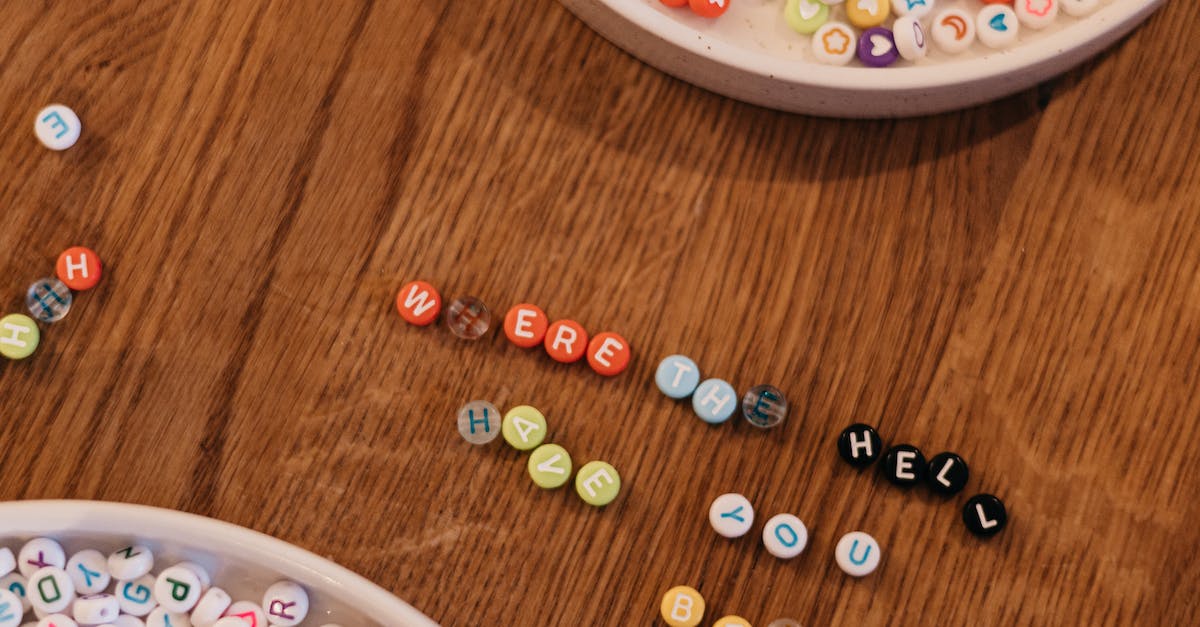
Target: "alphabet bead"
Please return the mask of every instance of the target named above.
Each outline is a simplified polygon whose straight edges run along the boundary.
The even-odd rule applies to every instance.
[[[740,494],[734,493],[727,493],[717,497],[710,506],[709,515],[710,524],[719,535],[728,538],[737,538],[743,536],[751,529],[754,519],[754,508],[747,498]]]
[[[187,568],[176,565],[163,570],[156,579],[154,589],[154,595],[159,607],[166,613],[173,614],[187,613],[195,606],[201,595],[202,582],[194,572]]]
[[[957,493],[965,487],[969,477],[969,469],[965,461],[955,453],[949,452],[944,452],[933,457],[928,463],[927,479],[930,486],[935,492],[945,495],[952,495]]]
[[[694,627],[700,623],[703,618],[705,607],[705,601],[698,591],[688,586],[676,586],[666,592],[660,605],[660,613],[664,621],[671,627]]]
[[[153,552],[149,548],[140,545],[126,547],[111,554],[108,559],[108,566],[111,576],[120,581],[131,581],[140,578],[150,572],[154,562]]]
[[[17,627],[20,625],[23,613],[21,601],[16,594],[6,589],[0,589],[0,627]]]
[[[742,400],[742,414],[750,424],[760,428],[772,428],[782,423],[786,417],[788,406],[786,399],[780,390],[770,385],[758,385],[747,391]]]
[[[552,359],[561,363],[574,363],[583,357],[588,345],[588,335],[580,324],[572,320],[559,320],[550,325],[544,339],[544,346],[546,351]]]
[[[468,403],[460,408],[457,414],[457,424],[460,435],[467,441],[472,444],[480,445],[489,443],[501,434],[501,417],[497,407],[486,401],[476,400]]]
[[[248,621],[239,617],[233,616],[228,616],[220,619],[214,623],[212,627],[251,627],[251,623]]]
[[[65,614],[57,613],[53,613],[43,617],[36,623],[36,627],[79,627],[78,623]]]
[[[20,603],[19,613],[23,614],[31,609],[31,605],[27,596],[27,579],[18,571],[14,571],[3,577],[0,577],[0,590],[5,590],[15,595],[18,599]]]
[[[981,537],[989,537],[998,533],[1003,530],[1007,523],[1007,513],[1003,502],[998,498],[990,494],[979,494],[970,498],[964,506],[962,515],[964,523],[970,532]]]
[[[763,529],[763,543],[769,553],[780,559],[790,559],[802,553],[806,546],[808,537],[807,529],[803,522],[794,515],[783,513],[776,515],[769,519]]]
[[[719,619],[714,623],[714,627],[751,627],[751,625],[747,619],[734,615],[729,615]]]
[[[883,472],[886,479],[897,486],[906,487],[911,486],[925,479],[927,469],[926,460],[918,448],[908,444],[901,444],[891,447],[886,453],[883,466]]]
[[[619,493],[621,484],[620,477],[615,468],[606,462],[598,461],[593,461],[584,465],[577,474],[575,484],[577,492],[584,501],[591,505],[599,507],[611,503]]]
[[[81,133],[81,123],[76,113],[67,106],[60,104],[52,104],[39,111],[36,116],[34,126],[35,134],[41,143],[48,148],[55,151],[65,150],[73,146],[79,138]]]
[[[89,549],[78,552],[72,556],[66,565],[66,570],[72,579],[78,594],[83,595],[93,595],[102,592],[107,589],[112,578],[109,573],[107,558],[98,551]],[[78,619],[87,624],[92,624],[85,621]]]
[[[714,378],[702,382],[697,388],[692,398],[692,402],[694,411],[700,419],[710,424],[718,424],[727,421],[737,407],[736,393],[732,386],[723,380]]]
[[[458,297],[448,305],[446,316],[446,325],[454,335],[462,339],[475,340],[486,334],[491,326],[491,313],[482,301],[472,296]]]
[[[192,622],[195,627],[210,627],[219,620],[232,603],[232,599],[228,593],[219,587],[210,587],[201,597],[192,612],[191,617]]]
[[[75,601],[72,610],[72,615],[77,622],[84,625],[95,625],[107,623],[117,618],[120,610],[118,600],[113,595],[99,593],[82,596]]]
[[[504,319],[504,330],[507,338],[514,344],[523,348],[530,348],[541,344],[544,340],[548,326],[548,318],[542,309],[533,304],[518,304],[510,309]]]
[[[568,452],[561,446],[554,444],[544,444],[535,449],[529,459],[527,466],[530,475],[535,484],[544,489],[554,489],[562,486],[570,479],[572,468],[572,461]]]
[[[671,355],[661,361],[656,371],[655,378],[656,385],[663,394],[672,399],[682,399],[691,395],[700,382],[700,370],[694,361],[684,355]]]
[[[16,557],[8,547],[0,547],[0,577],[5,576],[12,572],[16,569],[17,565]]]
[[[612,332],[602,332],[593,337],[587,347],[587,360],[592,369],[599,374],[611,377],[619,374],[627,368],[631,358],[631,352],[628,342],[621,336]]]
[[[0,319],[0,355],[12,360],[18,360],[26,358],[35,352],[40,342],[40,332],[35,322],[27,316],[20,314],[11,314]]]
[[[93,251],[84,247],[72,247],[61,253],[56,262],[56,276],[73,291],[85,291],[94,287],[99,282],[102,272],[101,258]]]
[[[406,322],[418,326],[426,326],[434,322],[441,310],[442,302],[440,294],[433,286],[426,282],[417,280],[404,285],[397,294],[396,301],[396,306],[400,315]]]
[[[27,593],[31,604],[34,609],[44,614],[53,614],[67,610],[75,599],[76,594],[73,582],[64,570],[53,566],[47,566],[34,571],[29,578]]]
[[[60,544],[54,540],[47,538],[36,538],[26,543],[20,550],[18,554],[18,566],[20,573],[28,579],[37,570],[50,566],[60,569],[66,568],[66,556]]]
[[[264,610],[255,603],[247,601],[239,601],[232,604],[227,610],[225,614],[226,617],[235,617],[240,619],[250,627],[265,627],[268,623]]]
[[[162,607],[157,607],[146,616],[145,623],[145,627],[193,627],[188,614],[184,613],[172,613],[168,612]]]
[[[850,465],[861,468],[869,465],[875,461],[882,452],[882,442],[875,429],[868,425],[860,423],[855,423],[843,430],[837,442],[839,454]]]
[[[139,617],[147,616],[158,604],[154,598],[153,591],[156,582],[153,576],[146,574],[133,580],[127,581],[118,580],[115,590],[115,595],[123,613]],[[110,570],[112,565],[110,561]]]
[[[539,446],[546,437],[547,429],[547,423],[543,414],[537,409],[528,405],[521,405],[510,409],[504,416],[501,429],[505,441],[517,450],[524,451],[533,449]]]
[[[845,572],[854,577],[861,577],[871,573],[877,568],[881,558],[881,550],[875,539],[866,533],[858,531],[845,534],[839,541],[835,548],[835,556],[838,566]]]
[[[263,608],[271,625],[282,627],[293,627],[304,621],[309,611],[309,600],[307,592],[300,585],[290,581],[282,581],[274,584],[269,587],[263,597]]]
[[[65,317],[70,310],[73,299],[70,289],[62,282],[55,278],[42,278],[30,285],[26,293],[26,307],[34,318],[40,321],[48,323],[56,322]]]

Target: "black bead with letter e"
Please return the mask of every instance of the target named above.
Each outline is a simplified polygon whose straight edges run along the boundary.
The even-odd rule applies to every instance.
[[[969,470],[965,461],[955,453],[949,452],[943,452],[933,457],[928,464],[928,483],[932,490],[943,495],[951,495],[956,494],[964,488],[969,478]]]
[[[978,494],[969,499],[963,509],[963,521],[969,531],[978,536],[989,537],[999,532],[1006,526],[1007,520],[1006,508],[1000,499],[990,494]]]
[[[901,444],[889,448],[885,457],[883,467],[883,473],[886,479],[896,485],[904,487],[912,486],[925,478],[927,470],[926,460],[920,450],[914,446],[907,444]]]
[[[844,429],[838,439],[837,445],[840,456],[850,465],[860,468],[865,467],[873,463],[881,454],[882,442],[875,429],[868,425],[860,423],[855,423]]]

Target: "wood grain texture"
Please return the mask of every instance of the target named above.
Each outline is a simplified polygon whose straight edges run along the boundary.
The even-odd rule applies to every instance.
[[[88,244],[104,256],[107,275],[23,363],[0,362],[0,499],[83,498],[145,503],[213,516],[278,536],[360,571],[446,625],[652,625],[662,593],[676,583],[696,586],[707,598],[710,618],[737,612],[759,626],[785,615],[809,625],[1200,625],[1200,455],[1200,360],[1199,47],[1183,44],[1200,29],[1196,2],[1171,2],[1119,46],[1041,89],[960,113],[903,121],[851,122],[783,115],[719,98],[659,74],[615,49],[553,3],[351,2],[14,2],[5,3],[0,29],[0,266],[5,313],[23,310],[23,292],[69,244]],[[501,334],[466,344],[442,328],[409,328],[393,311],[394,292],[410,278],[429,279],[447,295],[476,294],[500,314],[519,301],[628,337],[637,352],[632,370],[612,381],[510,345]],[[525,457],[500,445],[475,449],[459,439],[452,422],[455,407],[471,398],[538,405],[577,463],[604,458],[622,472],[623,496],[601,512],[568,492],[540,492],[525,475]],[[763,434],[739,423],[709,428],[655,390],[651,376],[660,357],[681,351],[740,389],[770,381],[787,392],[794,409],[785,427]],[[948,500],[901,490],[837,460],[835,434],[854,420],[875,424],[886,440],[961,453],[973,469],[967,492]],[[793,562],[775,561],[755,539],[721,540],[705,521],[710,499],[726,490],[746,493],[761,516],[794,511],[810,525],[810,548]],[[64,154],[41,149],[29,129],[34,111],[52,100],[70,104],[85,122],[82,141]],[[831,557],[838,536],[856,528],[873,533],[886,551],[880,571],[857,582],[839,573]],[[1010,507],[1010,528],[986,543],[969,536],[959,518],[967,496],[984,490],[1000,495]]]

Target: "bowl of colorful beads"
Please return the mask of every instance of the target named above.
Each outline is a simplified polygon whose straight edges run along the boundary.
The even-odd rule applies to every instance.
[[[559,0],[604,37],[652,66],[696,85],[744,101],[786,111],[837,117],[900,117],[941,112],[966,107],[1003,97],[1055,76],[1108,47],[1148,17],[1164,0]]]
[[[346,569],[295,546],[242,527],[186,513],[137,505],[84,501],[21,501],[0,503],[0,627],[35,625],[39,627],[71,627],[97,625],[119,627],[252,627],[311,625],[315,627],[396,626],[431,626],[435,623],[390,593]]]

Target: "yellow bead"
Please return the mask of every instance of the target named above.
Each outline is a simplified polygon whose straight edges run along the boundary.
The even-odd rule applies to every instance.
[[[751,627],[751,624],[745,619],[735,615],[729,615],[719,619],[714,623],[714,627]]]
[[[677,586],[667,591],[663,598],[660,609],[662,618],[672,627],[694,627],[699,624],[703,617],[705,606],[704,600],[698,591],[688,586]]]
[[[889,0],[847,0],[845,6],[848,19],[855,26],[863,29],[881,25],[889,15],[890,9]]]
[[[9,359],[17,360],[26,358],[36,350],[40,341],[40,332],[35,322],[27,316],[20,314],[11,314],[0,319],[0,354]]]
[[[502,433],[505,440],[516,449],[523,451],[534,449],[544,441],[547,430],[547,423],[543,414],[536,408],[526,405],[511,408],[504,416],[502,424]]]
[[[614,467],[607,463],[600,461],[593,461],[586,464],[581,468],[576,476],[575,484],[577,492],[584,501],[596,507],[607,505],[615,499],[621,488],[620,476]]]
[[[544,489],[552,489],[557,488],[565,484],[571,475],[572,465],[569,453],[560,446],[553,444],[545,444],[534,450],[530,457],[527,465],[529,474],[536,485]]]

